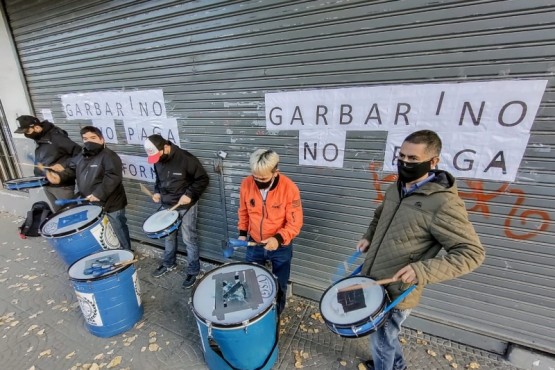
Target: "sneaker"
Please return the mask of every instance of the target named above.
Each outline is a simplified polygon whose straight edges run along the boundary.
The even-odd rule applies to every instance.
[[[152,276],[157,278],[160,277],[166,273],[173,270],[178,266],[176,265],[174,265],[170,267],[167,267],[163,265],[160,265],[156,270],[152,272]]]
[[[187,275],[187,276],[182,285],[182,289],[183,288],[187,289],[192,287],[196,281],[197,277],[194,275]]]

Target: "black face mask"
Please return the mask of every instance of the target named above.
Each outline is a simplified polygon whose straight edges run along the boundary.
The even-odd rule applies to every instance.
[[[85,142],[84,145],[83,152],[84,156],[93,156],[97,154],[104,148],[104,144],[101,144],[93,142]]]
[[[25,137],[33,140],[37,140],[41,138],[43,134],[43,132],[34,132],[33,130],[33,132],[29,134],[25,133],[24,135]]]
[[[408,183],[418,179],[422,177],[426,174],[431,170],[431,164],[432,160],[416,163],[408,163],[398,159],[397,165],[398,169],[399,180],[403,183]]]
[[[167,154],[162,154],[159,158],[159,159],[158,163],[159,162],[163,163],[168,161],[169,159],[169,155]]]
[[[264,182],[261,182],[255,179],[255,183],[259,190],[260,188],[261,190],[266,189],[270,187],[273,181],[273,178],[268,181]]]

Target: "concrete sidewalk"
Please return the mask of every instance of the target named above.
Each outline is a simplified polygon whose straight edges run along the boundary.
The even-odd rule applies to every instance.
[[[158,266],[160,253],[154,248],[137,244],[133,245],[139,256],[138,268],[145,314],[142,320],[126,333],[107,339],[95,337],[87,330],[83,316],[66,272],[67,268],[45,240],[41,238],[19,239],[16,228],[23,220],[7,213],[0,213],[0,233],[4,236],[0,241],[0,355],[3,369],[132,369],[206,369],[196,322],[189,305],[191,290],[182,290],[181,285],[184,278],[183,265],[181,261],[178,270],[157,279],[151,277],[149,273]],[[346,340],[330,332],[318,317],[318,302],[294,297],[289,299],[287,308],[282,316],[281,335],[279,342],[279,358],[273,369],[365,369],[360,363],[369,357],[368,338]],[[490,369],[516,369],[497,355],[411,330],[404,330],[402,339],[410,369],[464,369],[471,368]],[[215,266],[203,264],[203,270],[209,270]]]

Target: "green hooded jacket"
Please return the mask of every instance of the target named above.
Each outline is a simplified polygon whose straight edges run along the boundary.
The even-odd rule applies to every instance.
[[[480,266],[485,257],[485,251],[468,217],[463,200],[459,197],[454,177],[445,171],[434,170],[435,178],[420,187],[407,196],[402,197],[399,181],[387,189],[383,202],[375,211],[374,217],[363,237],[370,242],[362,269],[362,273],[376,280],[390,278],[403,267],[410,264],[416,273],[418,284],[417,288],[404,299],[396,308],[403,310],[418,306],[425,285],[453,279],[470,272]],[[386,288],[392,300],[399,296],[409,285],[400,282],[388,285]],[[440,254],[441,248],[445,251]]]

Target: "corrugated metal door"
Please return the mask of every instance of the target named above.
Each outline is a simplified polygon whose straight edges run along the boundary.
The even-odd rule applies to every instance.
[[[428,287],[424,300],[414,315],[550,352],[554,352],[555,252],[552,235],[555,204],[553,77],[553,22],[555,5],[548,1],[269,1],[72,1],[6,0],[5,4],[36,112],[44,108],[52,109],[56,122],[77,138],[78,129],[91,121],[65,121],[60,102],[60,94],[110,90],[163,89],[167,108],[178,121],[182,145],[200,158],[210,172],[211,184],[201,203],[199,225],[203,257],[220,260],[224,231],[218,174],[211,168],[219,149],[229,154],[223,162],[227,226],[230,236],[236,235],[238,188],[242,177],[248,174],[248,155],[257,147],[268,146],[278,150],[282,159],[281,170],[295,180],[301,188],[306,217],[304,229],[296,242],[292,279],[306,295],[326,289],[339,261],[346,259],[370,220],[379,195],[388,182],[387,175],[375,170],[372,164],[383,159],[386,133],[349,132],[343,169],[298,166],[298,132],[267,133],[264,120],[264,93],[282,90],[446,81],[495,80],[509,78],[541,78],[549,81],[516,182],[508,185],[484,181],[459,181],[474,224],[488,250],[487,262],[476,272],[455,281]],[[139,191],[137,182],[125,181],[131,200],[128,211],[133,237],[147,242],[141,230],[142,221],[155,209]],[[119,144],[116,149],[121,154],[143,155],[140,146]],[[121,123],[116,121],[120,142],[126,143]]]

